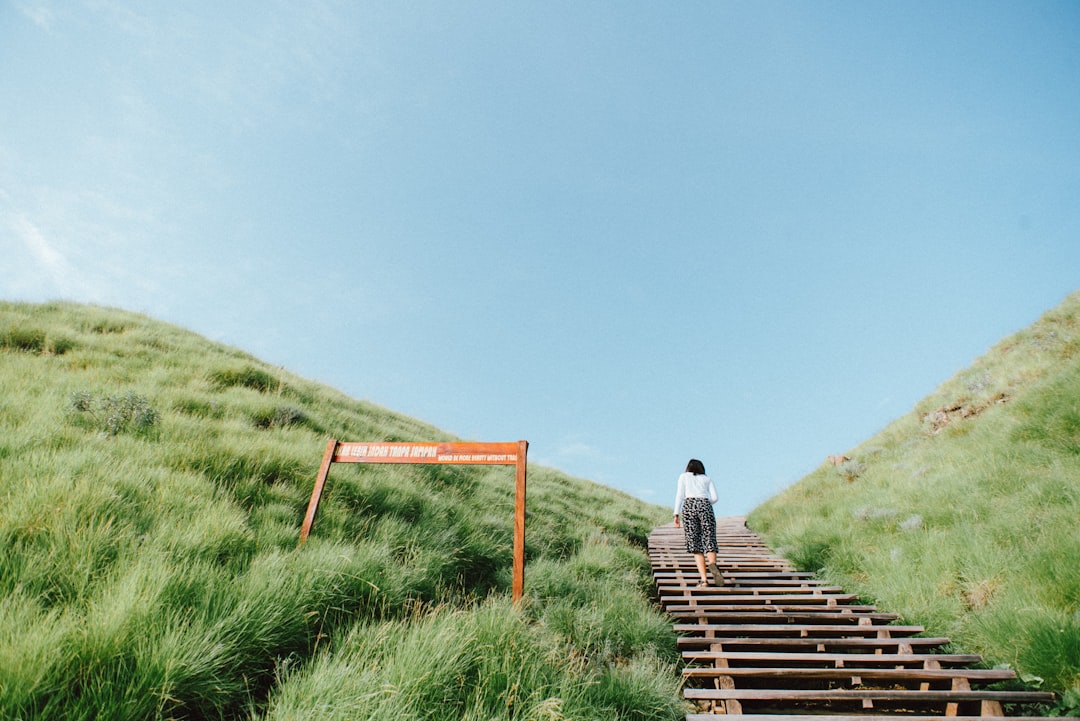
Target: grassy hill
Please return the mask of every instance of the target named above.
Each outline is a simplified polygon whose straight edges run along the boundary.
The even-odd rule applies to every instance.
[[[781,552],[804,568],[816,571],[934,633],[950,636],[958,647],[983,654],[990,664],[1011,666],[1031,684],[1062,693],[1067,706],[1080,708],[1080,294],[1076,292],[1030,327],[1007,338],[875,436],[848,452],[839,466],[829,463],[752,512],[747,522]]]
[[[311,539],[298,549],[300,526],[326,440],[453,440],[436,429],[301,378],[182,329],[127,312],[83,305],[0,303],[0,719],[424,719],[573,718],[675,719],[683,714],[672,626],[650,603],[651,579],[642,546],[650,529],[669,520],[667,510],[543,467],[529,468],[526,597],[520,608],[510,603],[514,470],[502,467],[334,466]]]
[[[513,471],[504,467],[334,466],[310,542],[298,549],[299,528],[326,440],[454,440],[436,429],[291,374],[185,330],[123,311],[77,304],[0,304],[0,718],[23,719],[537,719],[588,718],[677,719],[683,714],[672,626],[650,603],[652,584],[642,547],[651,528],[669,521],[668,510],[550,469],[530,466],[525,603],[510,604]],[[1065,706],[1080,707],[1080,292],[1024,331],[1007,338],[883,431],[753,511],[748,523],[803,568],[812,569],[997,665],[1010,664],[1031,684],[1062,693]]]

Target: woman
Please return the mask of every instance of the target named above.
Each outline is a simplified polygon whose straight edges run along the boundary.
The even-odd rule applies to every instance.
[[[715,515],[712,506],[718,501],[718,495],[711,479],[707,476],[702,461],[692,458],[687,465],[686,471],[679,476],[674,509],[674,526],[683,528],[687,552],[693,555],[700,577],[699,588],[710,585],[706,569],[711,572],[715,585],[722,585],[722,577],[716,565],[716,558],[718,550]]]

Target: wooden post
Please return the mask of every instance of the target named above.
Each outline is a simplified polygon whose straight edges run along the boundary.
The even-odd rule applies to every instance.
[[[518,450],[516,468],[515,510],[514,533],[513,570],[512,598],[515,603],[519,603],[523,597],[525,548],[526,496],[526,460],[528,445],[527,441],[518,441]]]
[[[332,439],[328,442],[320,468],[307,509],[300,536],[300,545],[304,544],[309,534],[316,515],[322,492],[326,482],[337,445],[337,439]]]

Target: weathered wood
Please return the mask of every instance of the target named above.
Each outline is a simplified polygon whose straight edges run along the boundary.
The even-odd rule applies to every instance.
[[[678,633],[711,633],[719,635],[744,635],[748,636],[759,635],[781,637],[781,634],[810,637],[814,634],[829,635],[833,634],[854,637],[876,636],[886,634],[891,637],[916,635],[926,630],[921,626],[881,625],[838,625],[816,624],[799,625],[795,624],[739,624],[675,623],[674,630]]]
[[[687,679],[709,679],[726,676],[736,679],[776,680],[832,680],[841,681],[856,678],[859,684],[866,680],[884,680],[894,684],[899,683],[951,682],[955,679],[961,678],[982,683],[991,683],[1016,679],[1015,671],[1004,669],[940,668],[936,669],[914,668],[871,668],[846,666],[842,668],[829,667],[815,668],[795,667],[689,667],[682,670],[683,677]]]
[[[861,623],[884,625],[898,619],[898,614],[872,613],[863,613],[855,614],[800,612],[771,611],[764,606],[757,610],[744,610],[727,611],[722,608],[712,609],[705,607],[691,609],[667,611],[673,617],[683,619],[692,618],[715,619],[730,623],[738,622],[747,623],[775,623],[779,625],[794,623],[808,624],[813,623],[835,624],[844,621],[856,626]]]
[[[316,515],[332,463],[399,464],[479,465],[516,465],[513,556],[512,599],[519,603],[523,597],[525,541],[525,500],[528,441],[490,443],[472,442],[341,442],[331,438],[327,445],[303,522],[300,535],[300,546],[305,545]]]
[[[851,607],[844,605],[859,598],[854,594],[846,594],[838,591],[817,593],[783,594],[775,593],[748,594],[734,590],[722,591],[712,587],[697,589],[692,594],[677,596],[670,596],[661,600],[666,608],[675,610],[689,608],[708,608],[712,606],[719,606],[740,604],[771,608],[783,604],[809,604],[830,606],[836,613]]]
[[[687,661],[725,661],[729,664],[734,661],[745,662],[761,662],[765,661],[792,666],[811,664],[825,665],[876,664],[904,665],[908,666],[921,665],[931,662],[944,665],[959,666],[979,663],[983,658],[976,654],[928,654],[909,653],[877,654],[855,653],[781,653],[757,652],[692,651],[684,651],[681,656]]]
[[[940,652],[948,638],[918,636],[925,628],[897,623],[899,616],[859,602],[857,598],[775,556],[738,518],[718,519],[719,565],[724,585],[697,589],[698,574],[692,559],[685,551],[681,530],[668,525],[653,531],[648,544],[659,601],[673,620],[683,658],[684,698],[715,714],[689,714],[686,721],[702,721],[720,714],[756,716],[756,721],[807,721],[807,716],[824,716],[830,721],[881,721],[883,716],[902,716],[902,721],[927,721],[948,718],[952,721],[1003,718],[1003,705],[1052,704],[1055,695],[1046,692],[990,690],[972,686],[1016,679],[1013,671],[970,668],[981,660],[979,655]]]
[[[790,652],[838,651],[845,649],[875,649],[888,650],[893,653],[903,648],[936,648],[949,644],[949,639],[944,637],[906,638],[820,638],[800,637],[778,638],[753,638],[692,636],[679,638],[677,642],[678,648],[707,648],[711,650],[747,650],[751,648],[767,648],[779,651],[786,649]]]
[[[529,442],[520,439],[517,443],[515,462],[516,469],[515,476],[515,505],[513,551],[512,601],[519,602],[523,597],[524,585],[526,513],[527,469],[526,459]]]
[[[794,613],[805,612],[819,614],[826,609],[847,615],[864,616],[878,612],[875,606],[856,606],[852,605],[830,606],[826,603],[812,604],[799,602],[801,603],[777,603],[764,606],[765,611],[772,613]],[[714,615],[728,613],[764,612],[760,606],[751,607],[745,604],[733,604],[731,605],[710,605],[709,610]],[[675,625],[684,626],[691,626],[704,624],[704,619],[699,619],[699,624],[680,623]],[[698,608],[689,604],[685,604],[693,608]]]
[[[300,544],[304,545],[310,533],[319,505],[324,486],[327,480],[337,444],[336,439],[330,439],[327,444],[316,479],[303,522],[300,537]]]
[[[805,714],[787,714],[755,713],[748,716],[755,721],[814,721],[815,716]],[[831,713],[815,715],[824,721],[883,721],[883,714],[870,715],[858,714]],[[943,717],[939,714],[928,715],[910,714],[894,715],[902,721],[942,721]],[[948,721],[986,721],[994,719],[1019,717],[957,715],[948,717]],[[1024,716],[1022,721],[1080,721],[1078,717]],[[685,716],[686,721],[716,721],[717,714],[690,713]],[[885,716],[884,721],[890,717]]]
[[[951,690],[839,689],[817,690],[791,689],[771,689],[687,688],[684,695],[688,700],[787,701],[840,701],[869,700],[877,702],[899,702],[923,705],[932,704],[995,701],[1002,703],[1052,703],[1055,698],[1054,693],[1027,691]]]

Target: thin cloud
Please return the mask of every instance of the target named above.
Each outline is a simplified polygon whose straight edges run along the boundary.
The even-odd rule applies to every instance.
[[[3,225],[15,242],[15,252],[9,257],[14,266],[5,274],[15,290],[21,293],[31,292],[36,296],[41,289],[57,290],[71,287],[75,276],[74,266],[36,224],[23,214],[4,212]]]
[[[17,4],[17,9],[34,24],[46,32],[51,32],[56,18],[56,15],[51,6],[43,2],[22,2]]]
[[[575,458],[580,459],[584,458],[595,459],[599,459],[602,455],[598,449],[586,443],[580,442],[569,442],[560,446],[557,451],[558,456],[564,458]]]
[[[87,192],[67,193],[53,189],[40,189],[18,203],[11,193],[0,190],[0,282],[0,296],[31,300],[46,300],[60,298],[90,302],[130,301],[131,293],[146,293],[153,289],[138,268],[149,264],[146,258],[151,248],[141,248],[123,231],[133,228],[148,217],[99,194]]]

